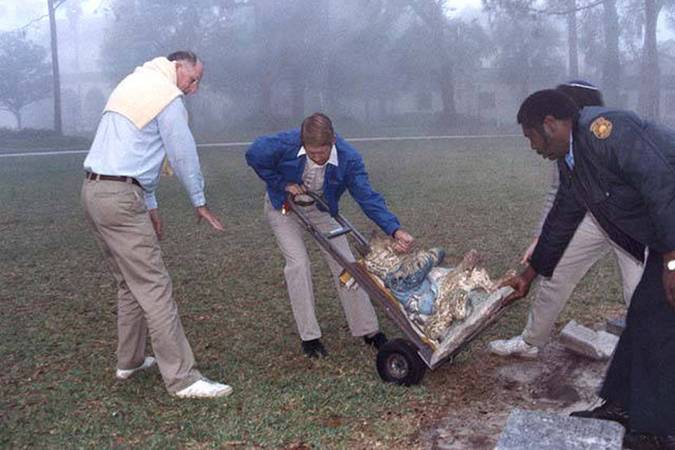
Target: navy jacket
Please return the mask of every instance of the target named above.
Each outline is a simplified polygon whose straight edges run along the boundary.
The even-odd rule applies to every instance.
[[[329,213],[334,217],[338,212],[338,203],[342,193],[347,189],[366,215],[390,236],[401,226],[398,220],[387,208],[383,197],[371,188],[363,161],[358,152],[343,139],[338,136],[336,143],[338,155],[338,167],[328,164],[326,168],[323,191],[325,200],[329,206]],[[297,156],[302,145],[299,128],[256,139],[246,152],[247,164],[252,167],[260,178],[265,181],[270,200],[275,209],[280,209],[286,197],[285,187],[289,182],[301,184],[307,155]]]
[[[563,253],[586,212],[590,211],[611,239],[637,259],[643,261],[645,246],[662,253],[675,250],[675,131],[641,119],[633,113],[596,107],[583,108],[573,131],[574,168],[570,171],[563,159],[559,160],[560,184],[556,198],[543,226],[539,242],[532,255],[531,265],[539,275],[551,276]],[[605,123],[604,132],[593,132],[594,124]],[[606,134],[608,123],[611,131]]]

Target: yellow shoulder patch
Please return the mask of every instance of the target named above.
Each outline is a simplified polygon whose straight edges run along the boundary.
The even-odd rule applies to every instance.
[[[610,121],[603,117],[598,117],[591,123],[590,128],[594,135],[599,139],[604,139],[608,138],[611,134],[613,125]]]

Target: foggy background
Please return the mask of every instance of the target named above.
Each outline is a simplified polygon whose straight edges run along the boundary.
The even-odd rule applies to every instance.
[[[92,137],[110,91],[133,68],[154,57],[182,49],[194,50],[205,63],[205,75],[199,93],[187,99],[193,129],[200,142],[250,138],[256,135],[298,125],[303,117],[317,110],[330,114],[342,135],[359,136],[519,132],[515,124],[516,109],[528,93],[572,79],[586,79],[602,88],[607,105],[634,110],[645,116],[675,126],[675,42],[673,38],[675,0],[172,0],[0,0],[0,129],[44,128],[70,135]],[[54,51],[58,52],[58,72],[51,66]],[[54,25],[50,27],[49,4],[54,12]]]

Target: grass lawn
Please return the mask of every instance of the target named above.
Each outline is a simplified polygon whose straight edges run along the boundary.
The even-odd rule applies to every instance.
[[[405,388],[382,384],[374,368],[375,352],[350,336],[326,266],[312,242],[318,314],[330,358],[315,362],[302,357],[282,275],[283,261],[262,213],[263,184],[245,164],[242,149],[212,149],[201,151],[209,204],[222,218],[227,230],[220,235],[196,224],[188,200],[176,179],[163,179],[158,195],[167,235],[162,245],[186,331],[203,374],[234,386],[234,393],[223,401],[176,400],[167,394],[156,369],[125,382],[114,381],[116,336],[115,289],[85,222],[79,202],[83,155],[0,158],[0,447],[165,448],[261,447],[272,448],[413,448],[421,446],[421,433],[455,402],[457,374],[477,358],[484,358],[485,341],[517,334],[524,324],[529,300],[516,303],[499,323],[476,339],[455,361],[428,373],[419,387]],[[493,277],[517,265],[519,255],[530,241],[548,183],[548,163],[529,151],[523,138],[493,139],[485,138],[470,140],[360,143],[372,183],[422,246],[443,246],[452,264],[473,247],[483,254]],[[559,322],[573,318],[588,325],[620,305],[621,291],[614,261],[606,257],[579,286]],[[345,195],[342,210],[364,233],[376,229]],[[383,328],[390,337],[401,333],[381,314]]]

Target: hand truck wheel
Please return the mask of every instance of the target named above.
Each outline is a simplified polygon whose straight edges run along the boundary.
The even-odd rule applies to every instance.
[[[415,385],[420,383],[426,371],[426,366],[417,353],[417,349],[413,343],[405,339],[398,338],[387,342],[380,348],[377,354],[376,362],[378,373],[383,381],[397,384],[407,386]]]

